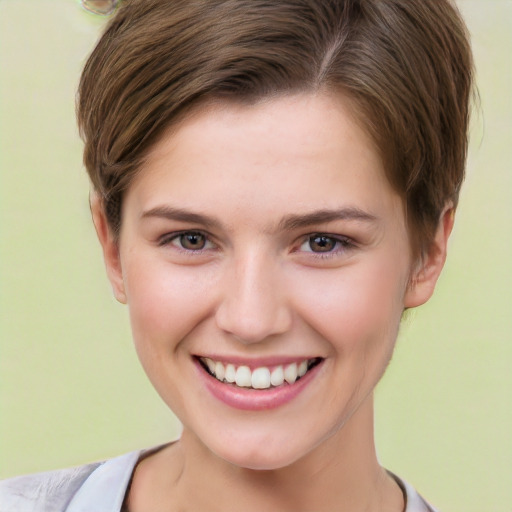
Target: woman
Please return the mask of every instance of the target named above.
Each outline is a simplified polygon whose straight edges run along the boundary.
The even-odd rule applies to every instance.
[[[134,0],[122,4],[85,66],[79,90],[78,120],[85,143],[84,160],[93,185],[91,209],[115,297],[128,305],[137,353],[154,387],[183,423],[183,434],[178,442],[85,467],[5,481],[0,490],[0,510],[131,510],[343,510],[416,511],[433,510],[407,483],[379,466],[373,440],[373,391],[390,360],[403,312],[429,300],[442,268],[464,171],[472,63],[464,25],[449,1],[369,0],[365,1],[255,0],[176,1]]]

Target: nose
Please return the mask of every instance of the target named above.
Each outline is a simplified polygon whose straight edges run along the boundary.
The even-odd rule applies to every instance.
[[[261,342],[272,336],[284,333],[290,329],[292,321],[292,314],[287,303],[281,275],[277,264],[261,252],[244,255],[234,262],[224,275],[224,281],[220,286],[223,294],[215,314],[217,327],[246,345]]]

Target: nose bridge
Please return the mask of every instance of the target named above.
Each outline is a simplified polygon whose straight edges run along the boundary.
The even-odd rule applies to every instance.
[[[240,341],[247,344],[259,342],[270,336],[285,332],[290,327],[291,317],[282,288],[278,263],[270,257],[264,247],[249,249],[240,254],[236,255],[227,269],[222,290],[222,298],[216,313],[216,318],[218,327],[234,336]]]

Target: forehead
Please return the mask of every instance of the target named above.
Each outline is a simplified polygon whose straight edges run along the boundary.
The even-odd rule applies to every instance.
[[[213,102],[198,108],[171,128],[151,150],[141,171],[128,191],[126,202],[137,202],[137,208],[146,209],[177,202],[184,208],[197,208],[228,211],[227,204],[234,211],[259,214],[303,209],[353,207],[368,210],[385,209],[398,200],[385,175],[383,162],[371,139],[355,120],[348,102],[338,95],[320,94],[300,94],[269,99],[248,105],[230,102]]]
[[[284,93],[258,99],[245,101],[237,98],[211,98],[201,101],[176,119],[160,140],[160,144],[156,142],[149,154],[149,159],[153,161],[167,153],[173,140],[176,146],[188,138],[205,134],[234,143],[242,142],[242,138],[249,138],[254,144],[244,149],[249,150],[259,142],[272,142],[265,137],[270,133],[275,143],[274,148],[281,152],[289,147],[292,153],[298,157],[304,157],[316,149],[315,144],[327,145],[334,141],[330,134],[342,135],[336,144],[346,142],[352,143],[356,140],[369,149],[378,153],[378,148],[359,121],[354,103],[346,96],[336,92],[320,91],[320,92],[289,94]],[[279,143],[286,139],[286,147]]]

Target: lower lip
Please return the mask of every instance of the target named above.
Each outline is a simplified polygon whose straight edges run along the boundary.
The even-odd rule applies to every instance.
[[[231,384],[221,382],[217,379],[206,372],[198,361],[196,360],[197,369],[207,389],[213,396],[229,406],[237,409],[255,411],[272,409],[277,408],[291,401],[303,391],[311,382],[314,378],[320,367],[324,363],[320,363],[310,370],[302,377],[293,384],[285,384],[281,386],[260,390],[249,388],[241,388]]]

